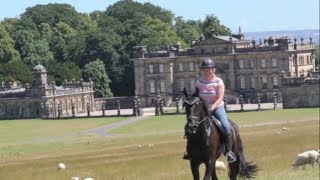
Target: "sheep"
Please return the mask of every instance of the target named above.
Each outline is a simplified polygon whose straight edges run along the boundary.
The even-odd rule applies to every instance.
[[[215,168],[218,170],[224,170],[222,171],[227,170],[227,168],[224,162],[223,161],[219,161],[217,160],[215,164]]]
[[[63,163],[59,163],[57,167],[57,169],[60,169],[61,170],[65,169],[65,164]]]
[[[314,150],[310,150],[312,151],[307,151],[300,154],[298,154],[297,158],[293,164],[292,165],[295,170],[297,170],[299,166],[303,166],[303,169],[305,169],[305,165],[308,164],[312,165],[313,167],[315,162],[319,163],[320,159],[319,161],[320,156],[318,152]]]
[[[95,180],[92,178],[88,177],[83,180]]]
[[[80,180],[80,177],[72,177],[72,179],[70,180]]]

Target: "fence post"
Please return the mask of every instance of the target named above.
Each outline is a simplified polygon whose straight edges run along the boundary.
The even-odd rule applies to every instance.
[[[179,114],[180,113],[179,108],[179,102],[177,96],[176,99],[176,114]]]
[[[224,99],[223,97],[225,111],[227,112],[227,107],[226,96],[224,96]]]
[[[61,106],[62,105],[58,104],[58,119],[62,118],[61,117],[61,113],[62,111]]]
[[[240,99],[241,111],[244,111],[243,104],[243,97],[244,96],[240,95]]]
[[[261,105],[260,103],[261,101],[259,92],[257,95],[258,101],[257,99],[258,104],[258,108],[257,111],[260,111],[261,109]]]
[[[138,116],[137,111],[137,103],[136,96],[134,100],[133,112],[133,116]]]
[[[117,116],[120,116],[120,100],[117,100]]]
[[[72,117],[75,117],[75,103],[74,102],[70,103],[72,104],[71,108],[72,106]]]
[[[88,102],[87,105],[87,116],[90,117],[90,106]]]
[[[274,110],[278,109],[277,108],[277,94],[275,93],[273,93],[274,97]]]
[[[159,100],[160,99],[156,98],[155,109],[155,116],[159,116],[160,115],[159,112]]]
[[[163,115],[164,113],[163,106],[164,108],[164,102],[163,98],[160,98],[160,114]]]
[[[137,110],[138,116],[142,116],[143,114],[141,110],[141,104],[140,99],[137,99]]]
[[[105,116],[105,104],[106,103],[102,102],[102,116]]]

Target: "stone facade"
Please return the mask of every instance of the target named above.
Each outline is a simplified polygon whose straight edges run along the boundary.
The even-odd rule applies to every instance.
[[[190,92],[194,90],[196,80],[201,76],[200,65],[203,59],[210,58],[214,60],[216,64],[216,74],[224,80],[226,87],[226,91],[227,101],[231,101],[242,93],[244,99],[251,99],[251,102],[255,102],[257,93],[261,94],[261,102],[267,102],[272,101],[275,92],[281,100],[281,93],[279,89],[282,86],[281,81],[282,71],[286,72],[288,76],[294,77],[298,77],[302,75],[307,76],[309,72],[315,68],[315,48],[311,38],[308,43],[304,43],[302,38],[299,43],[295,38],[293,43],[288,37],[283,37],[275,38],[271,37],[260,42],[245,40],[240,30],[237,35],[227,36],[214,36],[209,39],[200,38],[200,40],[195,41],[190,48],[184,49],[179,44],[168,46],[167,50],[155,52],[147,52],[147,47],[143,46],[135,47],[133,62],[134,62],[135,88],[135,94],[140,97],[142,106],[153,106],[155,102],[155,98],[159,93],[165,100],[167,106],[175,99],[182,97],[182,90],[185,86]]]
[[[283,98],[283,108],[293,108],[314,107],[320,107],[320,90],[319,92],[320,78],[319,69],[316,70],[318,71],[313,72],[311,77],[283,77],[282,80],[282,85],[281,90]]]
[[[90,111],[94,111],[93,83],[80,81],[81,82],[66,82],[61,86],[57,86],[53,84],[48,85],[47,80],[47,70],[40,64],[33,68],[32,77],[32,83],[30,87],[27,83],[25,87],[21,87],[19,84],[15,84],[7,83],[9,84],[2,83],[0,87],[0,119],[29,118],[56,118],[59,116],[71,116],[87,112],[88,107]]]

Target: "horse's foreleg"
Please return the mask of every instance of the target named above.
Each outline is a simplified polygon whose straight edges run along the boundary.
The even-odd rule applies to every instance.
[[[199,169],[200,163],[192,160],[191,159],[190,164],[191,168],[193,177],[194,180],[199,180]]]
[[[215,167],[215,163],[216,159],[211,159],[205,162],[206,169],[205,174],[203,179],[205,180],[209,180],[211,176],[212,178],[212,180],[216,180],[218,179],[216,175]]]

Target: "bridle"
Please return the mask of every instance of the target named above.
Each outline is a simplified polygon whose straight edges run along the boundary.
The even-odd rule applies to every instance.
[[[195,134],[197,129],[200,124],[207,120],[209,116],[204,117],[203,119],[199,120],[199,117],[191,115],[192,116],[187,116],[187,125],[188,125],[186,130],[187,132],[185,133],[188,133]],[[184,100],[184,103],[188,104],[189,106],[193,106],[196,102],[200,101],[200,98],[198,97],[189,97]]]

